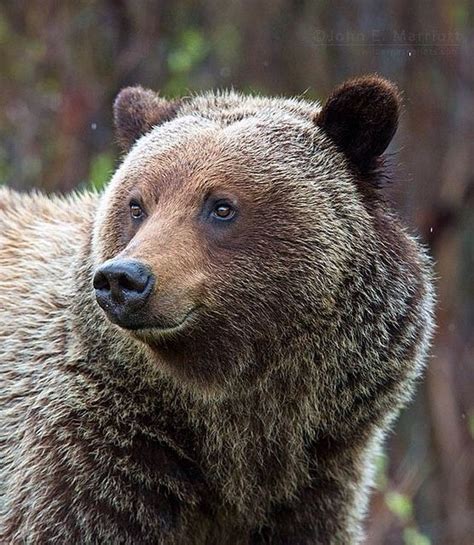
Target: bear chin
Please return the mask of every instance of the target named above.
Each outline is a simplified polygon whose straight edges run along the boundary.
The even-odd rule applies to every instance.
[[[167,377],[184,389],[200,397],[208,398],[225,397],[238,389],[238,385],[245,383],[247,388],[251,388],[256,378],[251,371],[253,359],[246,353],[246,357],[242,357],[242,352],[248,352],[245,348],[237,346],[223,354],[222,349],[226,342],[215,328],[208,328],[193,316],[177,327],[165,330],[154,328],[131,331],[123,331],[126,335],[139,342],[144,349],[149,364],[164,377]]]

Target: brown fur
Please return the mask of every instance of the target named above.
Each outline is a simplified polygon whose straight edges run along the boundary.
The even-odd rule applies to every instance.
[[[147,90],[122,93],[115,112],[119,132],[126,126],[124,142],[138,138],[102,196],[88,194],[62,199],[0,191],[0,274],[2,409],[2,543],[243,544],[359,544],[373,465],[385,431],[410,396],[424,359],[431,330],[432,301],[429,260],[378,196],[368,206],[360,192],[352,162],[354,145],[325,131],[319,105],[293,100],[246,97],[233,93],[200,95],[180,102],[172,118],[158,114]],[[150,327],[129,332],[111,324],[93,299],[92,274],[105,260],[132,257],[146,263],[156,276],[156,286],[142,313]],[[344,114],[364,116],[367,93],[393,92],[388,84],[358,82],[364,90],[338,109],[333,101],[331,119],[344,123]],[[234,222],[216,227],[204,211],[213,194],[237,202],[238,214]],[[131,222],[128,205],[131,197],[140,200],[147,216],[138,224]],[[163,334],[162,324],[180,323],[191,309],[196,309],[183,325]],[[145,137],[137,116],[155,120]],[[375,156],[386,148],[376,147],[357,157]],[[390,125],[380,109],[382,126]],[[151,128],[159,117],[163,124]]]

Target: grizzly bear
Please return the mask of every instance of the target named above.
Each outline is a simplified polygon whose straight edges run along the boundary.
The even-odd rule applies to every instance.
[[[422,369],[432,329],[431,264],[423,249],[401,224],[382,196],[383,154],[396,130],[401,101],[395,86],[376,75],[349,81],[336,89],[324,105],[298,99],[248,97],[235,92],[210,93],[169,101],[139,87],[122,90],[114,105],[116,131],[125,156],[104,193],[78,193],[68,197],[19,194],[3,188],[0,193],[1,489],[0,543],[9,544],[92,544],[156,545],[360,544],[374,462],[386,431],[410,396]]]

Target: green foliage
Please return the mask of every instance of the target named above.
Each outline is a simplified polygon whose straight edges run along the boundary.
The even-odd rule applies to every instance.
[[[431,545],[431,541],[426,535],[422,534],[416,529],[412,527],[404,528],[403,536],[405,545]]]
[[[403,530],[403,539],[405,545],[431,545],[431,540],[425,535],[421,533],[413,526],[414,522],[414,514],[413,503],[410,497],[395,490],[387,490],[388,485],[387,468],[388,459],[383,453],[376,459],[376,476],[377,488],[384,493],[385,502],[388,508],[404,527]]]
[[[100,153],[91,159],[89,174],[89,186],[94,189],[101,190],[109,180],[114,170],[114,162],[111,153]]]
[[[400,493],[396,491],[390,491],[385,494],[385,501],[387,505],[391,512],[395,514],[402,522],[406,522],[412,518],[413,514],[413,508],[411,499],[407,496]]]
[[[210,48],[203,35],[199,30],[192,28],[188,28],[179,33],[177,41],[173,46],[167,56],[167,64],[170,75],[169,80],[164,89],[166,95],[171,96],[175,96],[181,94],[190,85],[190,74],[206,57]]]

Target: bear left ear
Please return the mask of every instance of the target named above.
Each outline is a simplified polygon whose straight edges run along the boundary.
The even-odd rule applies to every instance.
[[[394,84],[378,76],[373,75],[350,80],[335,89],[316,118],[316,122],[339,148],[358,169],[362,173],[368,173],[375,164],[375,159],[383,153],[392,139],[397,128],[401,102],[399,92]]]
[[[179,103],[179,101],[169,101],[158,96],[155,92],[138,86],[125,88],[118,95],[114,103],[114,121],[117,139],[123,151],[128,151],[136,140],[148,132],[155,126],[170,120],[176,115]]]

